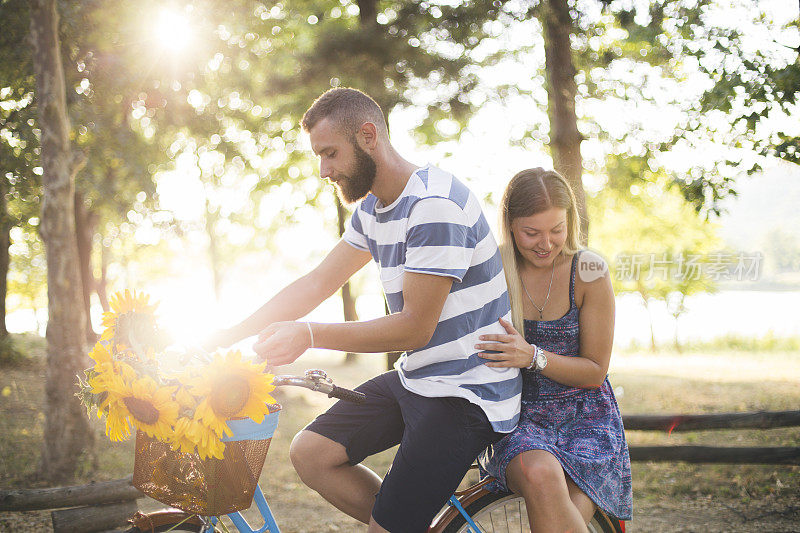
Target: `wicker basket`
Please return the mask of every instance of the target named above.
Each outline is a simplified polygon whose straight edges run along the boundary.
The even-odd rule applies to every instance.
[[[133,481],[133,485],[145,494],[158,501],[190,513],[207,516],[219,516],[248,508],[251,504],[256,487],[279,415],[280,405],[273,405],[262,423],[258,424],[249,419],[231,420],[227,423],[233,432],[233,437],[225,437],[226,446],[223,460],[211,458],[202,459],[195,453],[181,453],[173,450],[169,444],[153,439],[141,431],[137,432]]]

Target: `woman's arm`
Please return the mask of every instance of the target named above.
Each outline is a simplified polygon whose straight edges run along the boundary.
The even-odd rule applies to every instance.
[[[590,389],[601,387],[607,373],[613,341],[614,321],[614,295],[608,269],[603,276],[585,284],[584,295],[579,317],[580,352],[578,357],[565,356],[545,351],[548,362],[541,374],[563,385]],[[496,367],[511,367],[526,368],[531,364],[535,350],[511,324],[500,319],[508,334],[504,335],[482,335],[481,340],[496,342],[476,344],[477,349],[499,351],[499,354],[483,353],[479,355],[488,360],[487,366]]]
[[[549,362],[541,374],[563,385],[584,388],[599,388],[603,383],[607,374],[613,341],[615,310],[614,294],[609,274],[607,270],[604,276],[585,284],[584,296],[579,315],[579,357],[571,357],[545,352]]]

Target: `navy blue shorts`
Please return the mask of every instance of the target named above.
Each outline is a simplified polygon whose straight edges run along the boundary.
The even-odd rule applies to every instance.
[[[399,444],[399,449],[377,495],[372,514],[377,523],[392,533],[406,533],[425,532],[436,514],[449,499],[480,452],[505,434],[494,432],[481,408],[462,398],[450,397],[431,398],[418,395],[404,388],[396,371],[390,371],[368,381],[354,389],[367,395],[366,401],[360,404],[339,401],[305,428],[344,445],[350,464],[357,464],[367,457]]]

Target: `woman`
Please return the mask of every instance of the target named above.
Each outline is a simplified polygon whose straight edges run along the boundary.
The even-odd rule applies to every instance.
[[[477,347],[491,367],[518,367],[523,369],[522,413],[518,428],[488,449],[480,458],[481,466],[496,479],[490,490],[511,490],[524,496],[533,532],[585,531],[597,506],[621,520],[630,520],[632,501],[630,463],[619,409],[606,375],[612,347],[614,324],[614,296],[607,266],[598,255],[580,249],[579,217],[574,195],[565,179],[555,172],[537,168],[519,172],[508,185],[501,204],[501,251],[511,300],[513,325],[501,320],[508,335],[484,335]]]

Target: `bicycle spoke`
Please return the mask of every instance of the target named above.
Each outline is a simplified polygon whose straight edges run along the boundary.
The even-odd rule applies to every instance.
[[[168,530],[166,531],[172,531],[176,528],[182,525],[188,520],[192,518],[197,515],[190,515],[185,518],[173,526]]]
[[[473,521],[480,529],[480,533],[532,533],[532,528],[524,500],[520,495],[487,494],[470,505],[467,509]],[[618,531],[623,531],[616,521],[612,522],[601,512],[597,512],[587,526],[590,532],[595,533]],[[461,517],[457,517],[460,519],[445,530],[449,532],[468,533],[474,530]]]

